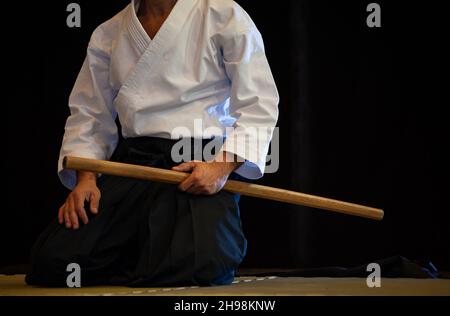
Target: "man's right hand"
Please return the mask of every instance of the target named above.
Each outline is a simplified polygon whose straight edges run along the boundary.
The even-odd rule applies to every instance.
[[[100,198],[100,191],[96,184],[97,175],[95,173],[78,171],[77,174],[77,185],[68,196],[64,204],[60,207],[58,215],[58,220],[60,224],[65,223],[66,228],[79,229],[79,218],[84,224],[88,224],[89,220],[84,205],[85,201],[89,202],[90,209],[93,214],[97,214]]]

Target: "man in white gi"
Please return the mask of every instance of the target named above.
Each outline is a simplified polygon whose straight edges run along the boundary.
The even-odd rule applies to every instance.
[[[58,173],[63,184],[72,191],[59,211],[58,218],[39,238],[32,251],[32,270],[27,276],[28,284],[65,285],[67,264],[74,262],[81,266],[83,285],[100,284],[123,284],[134,286],[188,284],[215,285],[232,283],[235,270],[245,256],[246,246],[239,215],[238,196],[221,190],[228,177],[260,178],[263,174],[271,134],[256,137],[254,128],[274,128],[278,115],[278,93],[265,54],[261,36],[248,14],[232,0],[133,0],[129,6],[95,30],[88,45],[87,55],[69,100],[71,114],[67,120],[58,168]],[[99,159],[107,159],[174,169],[192,174],[177,187],[170,185],[62,169],[62,158],[67,155]],[[185,139],[202,139],[203,147],[213,138],[224,139],[223,146],[210,161],[189,161],[179,164],[173,160],[171,149],[175,142],[173,130],[185,131],[178,135]],[[204,129],[215,131],[206,136],[193,126],[200,120]],[[118,144],[117,116],[120,122],[124,141]],[[225,133],[228,127],[235,127],[231,133]]]

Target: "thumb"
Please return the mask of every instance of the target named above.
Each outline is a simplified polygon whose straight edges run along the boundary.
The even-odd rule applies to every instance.
[[[195,162],[186,162],[172,168],[173,170],[177,171],[186,172],[190,172],[195,168],[196,164]]]

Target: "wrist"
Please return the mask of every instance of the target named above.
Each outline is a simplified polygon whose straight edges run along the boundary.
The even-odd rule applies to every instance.
[[[242,163],[238,162],[224,162],[225,165],[226,163],[227,169],[229,171],[229,175],[230,174],[239,167]]]
[[[91,182],[96,183],[97,178],[97,174],[93,172],[81,171],[77,171],[77,184],[81,183],[81,182],[85,183],[86,182]]]
[[[224,151],[219,153],[216,157],[215,161],[223,163],[229,173],[233,172],[235,170],[243,164],[243,161],[239,161],[238,156],[234,154],[229,152]]]

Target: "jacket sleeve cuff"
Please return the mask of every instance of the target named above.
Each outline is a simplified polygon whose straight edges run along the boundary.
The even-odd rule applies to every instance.
[[[103,159],[103,155],[97,155],[92,153],[84,152],[86,153],[78,152],[76,153],[75,153],[60,155],[58,162],[58,176],[61,182],[64,186],[70,190],[73,190],[77,183],[76,172],[75,170],[64,169],[63,166],[63,160],[65,156],[73,156],[85,158],[98,159]]]
[[[248,179],[255,180],[260,178],[264,175],[266,154],[261,154],[261,151],[258,151],[256,145],[258,144],[250,144],[247,142],[236,142],[234,137],[230,137],[232,138],[227,138],[219,152],[218,155],[223,155],[223,152],[225,152],[229,155],[236,155],[238,163],[239,161],[244,163],[233,172],[243,177]]]

